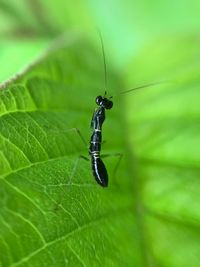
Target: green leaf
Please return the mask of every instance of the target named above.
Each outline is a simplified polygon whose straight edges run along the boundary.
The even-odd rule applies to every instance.
[[[130,71],[127,76],[127,83],[130,84],[137,81],[159,81],[164,80],[169,81],[164,85],[147,89],[128,98],[126,105],[127,109],[128,139],[137,161],[137,176],[135,182],[139,193],[138,197],[142,203],[143,209],[143,221],[146,240],[150,261],[148,265],[174,267],[199,266],[200,242],[199,229],[200,225],[199,198],[200,186],[199,180],[200,174],[200,159],[199,154],[200,140],[199,136],[200,126],[200,108],[199,104],[200,94],[199,86],[200,80],[199,45],[199,38],[186,36],[174,39],[158,40],[149,45],[134,59],[134,63],[130,66],[130,70],[136,70],[134,77]]]
[[[103,130],[103,136],[106,142],[102,147],[102,153],[108,154],[123,153],[124,157],[114,178],[113,172],[118,159],[114,157],[104,158],[109,174],[109,188],[103,189],[97,184],[92,176],[90,163],[81,159],[80,155],[87,156],[87,148],[73,127],[78,128],[86,141],[90,138],[90,121],[95,105],[94,98],[104,92],[102,61],[102,57],[90,43],[68,37],[67,41],[36,62],[16,79],[5,84],[0,92],[0,236],[0,266],[159,266],[174,267],[199,266],[200,245],[199,226],[200,217],[199,208],[199,113],[199,41],[195,35],[176,38],[158,39],[140,50],[127,67],[128,71],[123,78],[109,69],[109,95],[117,93],[119,88],[129,88],[150,82],[165,80],[169,83],[138,91],[123,98],[114,98],[114,108],[108,112]]]
[[[1,205],[0,236],[1,266],[8,266],[63,266],[67,265],[72,266],[131,266],[133,262],[139,267],[142,261],[138,228],[138,221],[134,211],[134,200],[132,196],[131,179],[127,173],[126,159],[121,164],[115,181],[113,171],[117,161],[116,156],[105,159],[110,176],[109,187],[105,190],[97,184],[92,176],[90,163],[79,158],[80,154],[87,156],[87,149],[78,134],[72,128],[77,127],[87,141],[91,133],[89,128],[91,116],[95,106],[94,100],[97,94],[103,93],[103,86],[101,57],[92,46],[79,40],[75,42],[69,39],[66,44],[50,53],[15,81],[11,81],[9,86],[0,91],[0,111],[1,115],[0,124],[1,135],[0,144],[0,184]],[[109,111],[104,133],[107,142],[103,149],[105,153],[123,152],[122,131],[119,127],[120,109],[116,106],[113,112]],[[119,88],[119,82],[114,73],[110,71],[109,78],[110,88]]]
[[[200,100],[199,83],[200,76],[199,49],[199,1],[125,1],[106,2],[100,1],[80,1],[76,3],[57,1],[23,1],[3,0],[0,4],[1,9],[0,26],[1,44],[0,43],[1,81],[8,80],[1,85],[0,97],[0,266],[129,266],[196,267],[200,265],[199,206],[199,148],[200,144],[199,131]],[[97,25],[100,27],[104,38],[108,65],[109,86],[107,90],[109,95],[117,93],[119,89],[127,89],[150,82],[169,81],[165,84],[135,92],[123,98],[114,98],[114,108],[106,113],[106,119],[103,130],[103,136],[106,142],[102,146],[102,153],[110,154],[123,153],[123,159],[114,178],[113,172],[118,159],[114,157],[104,158],[109,174],[109,188],[103,189],[97,184],[92,176],[90,163],[81,159],[80,155],[87,156],[88,151],[74,127],[78,127],[87,143],[90,137],[90,121],[95,105],[94,99],[98,95],[104,93],[102,55],[96,52],[96,48],[86,42],[68,37],[67,41],[23,71],[25,65],[47,45],[51,37],[71,28],[92,29]],[[113,69],[119,67],[121,73],[114,73]],[[16,74],[15,79],[6,80]]]
[[[2,69],[1,67],[0,79],[0,83],[2,83],[7,80],[10,78],[8,77],[14,77],[18,71],[23,72],[27,65],[29,62],[29,64],[33,62],[38,54],[42,54],[42,53],[47,46],[49,46],[49,41],[43,39],[29,40],[20,40],[20,41],[16,39],[7,41],[9,40],[2,39],[0,45],[0,58]],[[10,63],[10,59],[13,59],[13,63],[11,65]]]

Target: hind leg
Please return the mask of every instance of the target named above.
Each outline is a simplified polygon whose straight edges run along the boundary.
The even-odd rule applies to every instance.
[[[121,161],[123,157],[123,154],[121,153],[114,153],[112,154],[104,154],[100,157],[102,158],[115,157],[117,157],[118,158],[114,168],[113,171],[113,173],[114,183],[118,184],[117,183],[117,171],[119,167]]]
[[[74,127],[66,130],[60,130],[60,132],[58,128],[58,130],[51,129],[48,131],[53,132],[60,133],[75,132],[76,134],[82,142],[84,145],[84,147],[88,147],[86,146],[88,145],[81,132],[78,128]],[[68,177],[69,177],[68,180],[67,185],[68,185],[72,184],[72,180],[75,174],[75,172],[76,170],[80,159],[83,159],[89,161],[89,160],[86,156],[82,155],[79,155],[75,160],[74,164],[72,168],[72,170]]]
[[[84,159],[84,160],[88,161],[90,160],[86,157],[82,155],[80,155],[76,160],[73,167],[71,174],[70,173],[68,184],[67,182],[68,185],[72,184],[72,180],[75,174],[78,164],[80,159]]]

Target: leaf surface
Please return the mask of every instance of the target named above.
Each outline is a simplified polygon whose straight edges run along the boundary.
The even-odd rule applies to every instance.
[[[121,164],[115,180],[112,174],[117,161],[116,157],[105,158],[110,176],[109,187],[105,190],[97,184],[92,176],[90,163],[79,158],[80,154],[87,156],[87,149],[78,134],[73,128],[77,127],[85,139],[89,140],[90,131],[89,127],[96,95],[102,92],[102,75],[101,65],[95,63],[94,59],[99,57],[94,48],[86,43],[78,41],[55,50],[35,65],[26,73],[0,92],[1,96],[1,118],[0,122],[1,136],[0,146],[1,150],[1,187],[1,221],[1,262],[2,266],[49,266],[53,264],[60,266],[103,266],[113,266],[117,264],[131,266],[133,262],[139,266],[142,261],[137,219],[134,213],[135,206],[131,188],[131,182],[125,161]],[[119,126],[120,117],[117,106],[113,113],[109,112],[105,127],[105,136],[111,140],[105,143],[104,153],[123,152],[122,132]],[[118,87],[117,79],[114,73],[110,75],[111,88]]]
[[[130,147],[134,149],[134,154],[138,164],[137,171],[138,197],[144,206],[142,215],[148,253],[152,266],[182,267],[187,266],[199,266],[200,258],[199,233],[200,211],[199,213],[200,169],[199,151],[200,143],[199,133],[200,109],[199,103],[200,95],[199,85],[200,81],[199,49],[199,38],[190,38],[183,36],[178,38],[169,40],[157,40],[147,47],[139,54],[129,69],[136,69],[134,79],[131,71],[127,76],[128,83],[141,80],[148,81],[158,81],[167,80],[166,84],[145,90],[128,98],[126,105],[127,109],[127,118]]]

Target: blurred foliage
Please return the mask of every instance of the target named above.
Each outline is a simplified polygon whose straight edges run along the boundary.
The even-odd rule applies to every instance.
[[[170,38],[181,35],[193,34],[198,36],[200,24],[199,18],[200,2],[197,0],[171,1],[138,1],[126,0],[125,2],[108,0],[106,3],[98,0],[94,1],[87,1],[79,0],[76,4],[61,0],[57,1],[23,0],[19,3],[13,0],[0,0],[0,37],[8,39],[21,42],[31,39],[32,45],[28,42],[26,45],[29,51],[35,47],[34,43],[38,38],[41,45],[26,58],[19,48],[18,56],[21,60],[21,63],[16,64],[16,71],[23,67],[29,61],[31,62],[36,53],[44,49],[44,43],[48,44],[55,37],[67,31],[81,31],[91,39],[93,38],[97,44],[98,42],[96,27],[100,27],[104,40],[108,62],[121,70],[127,67],[128,63],[133,59],[135,54],[142,47],[158,37],[166,40],[166,35]],[[4,49],[12,56],[17,54],[10,48],[9,41],[1,49],[3,55]],[[7,77],[16,72],[7,72]],[[4,65],[8,62],[0,60]]]
[[[84,1],[80,0],[75,3],[63,1],[53,1],[25,0],[18,2],[11,0],[0,0],[0,58],[1,62],[0,121],[0,203],[0,252],[0,262],[2,266],[121,266],[196,267],[200,266],[199,206],[200,184],[199,128],[200,114],[199,100],[200,68],[199,53],[200,1],[145,1]],[[124,89],[151,82],[167,81],[161,85],[135,92],[124,97],[115,97],[113,109],[107,113],[104,131],[106,142],[102,147],[105,153],[122,152],[125,156],[118,170],[116,182],[112,174],[116,159],[105,159],[110,175],[109,189],[103,190],[93,181],[89,163],[78,160],[78,156],[87,152],[76,133],[67,129],[79,127],[83,135],[89,139],[89,122],[94,106],[94,98],[103,91],[103,72],[100,45],[96,27],[100,28],[104,41],[108,71],[108,94],[112,95]]]

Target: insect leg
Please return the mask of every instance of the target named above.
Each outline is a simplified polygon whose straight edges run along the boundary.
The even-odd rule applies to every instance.
[[[84,159],[84,160],[88,161],[90,160],[86,157],[82,155],[80,155],[76,160],[73,167],[72,171],[69,177],[69,180],[67,184],[69,185],[72,184],[72,180],[73,178],[78,165],[78,163],[80,159]]]
[[[72,131],[73,131],[78,135],[85,147],[86,149],[88,146],[88,144],[84,138],[81,132],[78,128],[74,127],[69,129],[63,130],[61,130],[57,129],[59,130],[50,129],[49,131],[60,133],[63,132],[61,133],[66,133]],[[66,185],[68,185],[72,184],[72,179],[74,176],[75,172],[77,168],[78,163],[80,158],[85,160],[88,161],[90,160],[85,156],[81,155],[79,155],[75,161],[74,166],[73,165],[72,170],[68,177],[68,181]]]
[[[78,128],[74,127],[74,128],[69,129],[64,132],[73,131],[75,131],[82,141],[87,148],[88,145],[86,141],[81,133],[81,132]]]
[[[76,133],[80,138],[84,144],[86,148],[88,145],[88,144],[81,133],[81,132],[78,128],[74,127],[69,129],[63,130],[58,129],[60,128],[56,129],[49,129],[49,127],[44,127],[49,130],[48,131],[48,132],[61,133],[66,133],[71,131],[75,131]]]
[[[114,153],[112,154],[105,154],[101,155],[101,158],[112,157],[118,157],[118,159],[113,170],[113,174],[114,182],[117,183],[116,180],[117,180],[117,176],[116,176],[118,168],[122,159],[123,155],[122,153]]]

